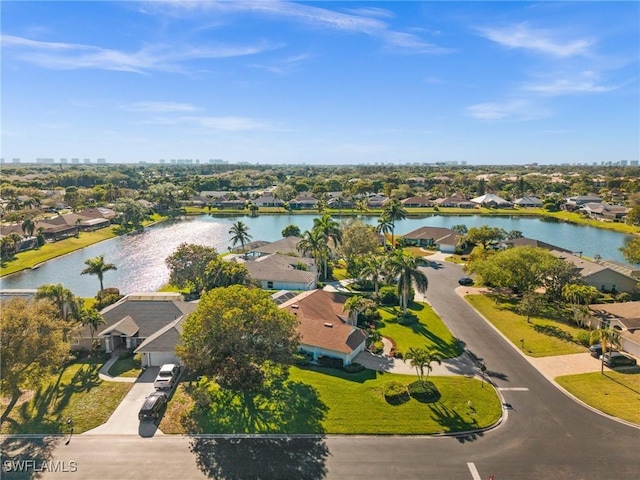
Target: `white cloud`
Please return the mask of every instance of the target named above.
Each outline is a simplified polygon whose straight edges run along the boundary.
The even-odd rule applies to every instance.
[[[140,102],[136,102],[130,105],[124,106],[122,108],[129,111],[136,112],[165,113],[174,112],[190,112],[198,110],[195,106],[186,103],[153,101],[144,101]]]
[[[519,120],[531,120],[548,116],[549,112],[543,108],[526,99],[515,99],[502,102],[497,102],[479,103],[467,107],[468,114],[476,119],[489,121],[496,120],[501,120],[509,118]]]
[[[200,128],[208,131],[219,132],[267,131],[272,131],[277,130],[276,126],[264,121],[246,117],[228,116],[173,116],[171,117],[156,117],[148,119],[142,122],[146,124],[165,125],[180,125]]]
[[[145,9],[146,14],[152,11],[167,13],[176,13],[181,14],[188,13],[201,15],[203,11],[210,11],[220,14],[248,13],[284,19],[293,20],[298,24],[303,23],[318,28],[323,28],[378,37],[391,46],[415,53],[443,53],[449,51],[423,41],[417,35],[393,30],[390,26],[379,18],[389,18],[387,11],[376,7],[360,9],[356,8],[343,13],[305,4],[273,0],[263,1],[251,1],[247,0],[239,1],[205,2],[174,0],[161,2],[150,2]]]
[[[560,34],[549,30],[531,28],[525,23],[515,25],[502,28],[481,28],[480,33],[485,37],[501,45],[511,48],[520,48],[534,51],[562,58],[581,55],[583,56],[589,54],[591,47],[595,44],[595,40],[591,38],[583,38],[568,40],[559,39]]]
[[[21,59],[45,68],[65,70],[82,69],[99,69],[143,73],[154,71],[185,72],[183,63],[191,60],[223,58],[253,55],[280,47],[263,41],[253,45],[212,45],[200,46],[169,44],[160,44],[144,47],[132,53],[88,45],[68,43],[37,41],[3,34],[0,38],[6,57],[8,47],[13,47]]]
[[[531,84],[523,87],[524,90],[543,94],[553,96],[577,94],[602,93],[612,91],[620,88],[620,85],[612,86],[599,85],[593,81],[585,80],[573,80],[559,79],[549,83]]]

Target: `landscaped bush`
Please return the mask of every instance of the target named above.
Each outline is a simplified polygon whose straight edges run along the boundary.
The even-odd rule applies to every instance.
[[[441,396],[437,386],[430,381],[426,381],[423,383],[419,381],[416,381],[408,385],[408,390],[410,395],[415,399],[421,402],[428,403],[434,402],[438,400]]]
[[[591,337],[590,332],[586,331],[581,331],[574,335],[574,341],[588,347],[590,344]]]
[[[398,316],[396,320],[398,324],[405,326],[413,325],[414,324],[418,322],[418,320],[417,316],[413,314],[408,313]]]
[[[105,288],[102,292],[98,292],[96,296],[96,303],[94,304],[94,308],[99,311],[110,305],[115,303],[120,300],[124,296],[120,294],[119,289],[111,287],[112,288]]]
[[[384,343],[381,341],[376,341],[371,344],[369,348],[372,354],[382,354],[384,350]]]
[[[391,355],[393,358],[402,359],[404,358],[404,356],[402,352],[398,350],[392,350]]]
[[[299,366],[303,366],[307,365],[312,361],[313,357],[310,353],[304,352],[299,352],[294,355],[294,360],[295,364]]]
[[[358,373],[366,369],[365,368],[365,367],[358,363],[352,363],[344,366],[343,370],[348,373]]]
[[[398,305],[398,297],[395,288],[390,286],[386,286],[379,289],[379,299],[381,304],[387,306],[393,306]]]
[[[384,396],[386,401],[391,404],[395,405],[403,403],[409,400],[409,395],[406,386],[402,383],[398,381],[389,381],[384,386]]]
[[[330,357],[326,356],[320,356],[318,359],[318,364],[321,366],[339,369],[343,369],[343,360],[339,358]]]

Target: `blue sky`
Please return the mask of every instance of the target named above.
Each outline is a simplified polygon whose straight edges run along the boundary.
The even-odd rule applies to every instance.
[[[363,163],[466,162],[470,164],[585,163],[639,159],[640,105],[639,73],[640,7],[639,2],[295,2],[237,1],[92,2],[2,1],[2,157],[33,161],[36,157],[106,159],[110,162],[155,162],[174,158],[223,159],[232,162],[349,164]]]

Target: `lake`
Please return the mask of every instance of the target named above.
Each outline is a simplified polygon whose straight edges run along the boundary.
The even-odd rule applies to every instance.
[[[226,252],[230,244],[229,228],[239,219],[249,226],[249,232],[255,240],[274,241],[280,239],[282,229],[290,224],[295,224],[303,231],[312,228],[315,215],[273,215],[221,217],[204,215],[173,222],[166,222],[147,228],[144,232],[111,239],[45,263],[36,270],[20,272],[0,279],[0,288],[35,288],[45,283],[62,283],[76,294],[85,297],[94,297],[100,287],[96,276],[80,275],[86,259],[105,254],[105,260],[116,265],[118,269],[104,274],[104,287],[118,287],[123,294],[141,291],[155,291],[168,282],[169,273],[164,261],[182,242],[213,246],[220,252]],[[601,229],[534,217],[446,216],[434,215],[420,218],[410,218],[397,222],[396,234],[401,235],[423,226],[450,227],[464,223],[468,228],[486,225],[503,228],[507,231],[520,230],[526,236],[592,257],[598,254],[603,258],[625,262],[619,250],[632,236]],[[368,224],[376,225],[378,217],[374,216],[359,217]]]

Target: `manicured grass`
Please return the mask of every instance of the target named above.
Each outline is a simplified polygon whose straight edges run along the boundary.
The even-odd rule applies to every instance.
[[[591,373],[556,377],[555,381],[579,399],[591,406],[603,412],[636,424],[640,424],[640,367],[624,372],[616,372],[608,371],[603,374],[599,373]]]
[[[597,228],[605,229],[628,234],[640,234],[640,228],[637,226],[629,225],[625,223],[615,222],[606,222],[582,217],[579,213],[564,211],[552,212],[548,212],[542,209],[531,209],[532,213],[542,216],[554,218],[576,224],[590,226]]]
[[[416,380],[414,376],[386,374],[366,370],[356,374],[349,374],[342,371],[317,367],[301,368],[293,367],[290,372],[290,378],[267,389],[267,394],[235,394],[218,389],[215,384],[207,383],[213,402],[206,408],[197,410],[186,385],[182,384],[170,402],[159,429],[166,433],[287,433],[367,434],[432,434],[462,432],[490,426],[501,417],[501,403],[493,388],[484,383],[484,389],[479,380],[460,377],[429,377],[441,392],[441,398],[433,403],[422,403],[412,398],[400,405],[391,405],[384,398],[383,390],[386,383],[393,380],[408,384]],[[473,408],[469,408],[469,400]]]
[[[168,292],[186,294],[190,293],[190,289],[186,288],[181,289],[175,285],[169,283],[164,285],[158,289],[158,292]]]
[[[403,248],[403,251],[409,253],[414,256],[422,258],[423,257],[427,257],[432,255],[436,253],[435,251],[427,251],[423,250],[419,247],[411,246],[412,247],[407,247]]]
[[[14,259],[4,262],[0,268],[0,276],[8,275],[15,272],[33,267],[41,263],[56,257],[81,249],[85,247],[116,236],[112,228],[104,228],[91,232],[83,232],[77,237],[73,237],[55,242],[51,243],[47,243],[38,249],[25,251],[17,254]]]
[[[115,377],[119,376],[126,377],[136,378],[140,375],[141,371],[141,364],[139,359],[134,356],[127,355],[122,358],[119,358],[109,369],[108,374]]]
[[[584,352],[586,348],[575,340],[583,329],[559,319],[564,314],[555,310],[546,312],[545,316],[531,317],[529,324],[525,317],[514,312],[518,300],[492,295],[467,295],[465,299],[506,336],[515,345],[528,355],[535,357],[541,357],[553,355],[561,355]],[[524,350],[520,340],[524,339]]]
[[[98,372],[104,361],[95,359],[82,359],[68,366],[57,374],[53,375],[35,392],[30,400],[16,405],[10,414],[10,420],[3,423],[1,431],[3,434],[14,433],[26,434],[31,433],[68,433],[67,418],[73,419],[74,433],[81,433],[98,426],[106,421],[129,390],[133,383],[103,382],[98,376]]]
[[[404,354],[411,347],[425,347],[439,351],[446,358],[456,357],[462,353],[462,349],[459,343],[439,317],[428,304],[416,302],[411,305],[409,312],[417,316],[418,322],[412,325],[402,325],[395,322],[395,318],[402,312],[399,308],[383,307],[379,310],[383,319],[377,330],[384,336],[393,339],[397,349]]]

